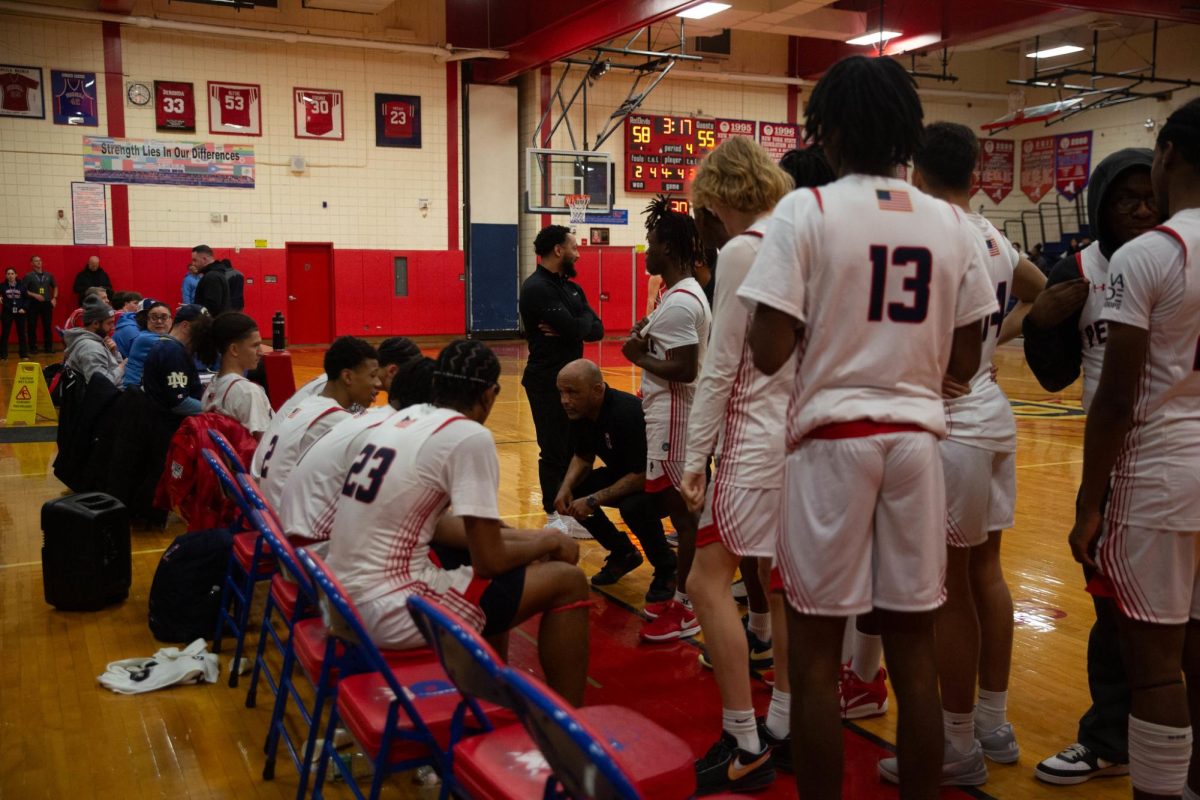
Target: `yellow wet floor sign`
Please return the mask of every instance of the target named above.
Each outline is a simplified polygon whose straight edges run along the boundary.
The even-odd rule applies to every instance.
[[[17,424],[35,424],[39,419],[57,421],[57,413],[51,401],[48,389],[45,382],[41,366],[35,362],[22,362],[18,365],[9,404],[6,423],[10,425]]]

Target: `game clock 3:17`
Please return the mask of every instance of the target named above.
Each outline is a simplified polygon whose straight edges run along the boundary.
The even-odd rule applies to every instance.
[[[678,194],[686,192],[701,160],[715,145],[715,120],[680,116],[632,114],[625,120],[625,188],[627,192]]]

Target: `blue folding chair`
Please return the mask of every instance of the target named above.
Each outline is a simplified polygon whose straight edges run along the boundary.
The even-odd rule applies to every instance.
[[[212,652],[219,652],[221,641],[227,626],[236,638],[235,654],[230,672],[229,687],[236,687],[255,586],[258,582],[272,579],[276,572],[276,567],[263,537],[250,521],[252,509],[235,479],[226,466],[213,450],[204,447],[201,454],[213,471],[226,494],[234,500],[239,509],[240,515],[231,528],[233,543],[225,577],[223,581],[217,627],[213,639]]]
[[[462,699],[431,650],[410,651],[407,662],[391,660],[371,641],[363,623],[344,589],[318,556],[304,549],[298,552],[301,564],[314,582],[328,634],[312,718],[321,719],[325,702],[332,701],[321,755],[313,787],[313,798],[320,798],[329,762],[334,764],[358,800],[365,800],[347,762],[335,751],[334,736],[339,722],[343,723],[372,762],[374,773],[368,798],[376,800],[386,776],[429,764],[445,777],[448,752],[453,743],[450,730]],[[312,725],[303,761],[310,763],[315,745],[317,727]]]
[[[553,771],[553,779],[546,782],[543,797],[547,800],[565,798],[576,800],[684,800],[693,796],[695,789],[694,757],[688,745],[679,738],[634,710],[620,706],[595,706],[576,710],[534,676],[506,667],[500,674],[501,681],[510,691],[519,718]]]
[[[239,455],[227,438],[218,430],[210,428],[207,432],[210,438],[220,453],[224,458],[230,469],[235,473],[248,473],[248,470],[242,461]]]

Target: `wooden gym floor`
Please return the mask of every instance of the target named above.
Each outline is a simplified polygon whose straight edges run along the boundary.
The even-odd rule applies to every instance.
[[[177,522],[164,531],[134,530],[133,587],[126,603],[95,613],[58,613],[43,602],[40,563],[40,506],[65,491],[50,473],[54,444],[0,444],[0,764],[0,798],[285,798],[295,796],[295,773],[284,757],[272,783],[260,779],[269,701],[246,710],[243,692],[223,685],[179,687],[143,696],[117,696],[99,687],[95,680],[110,660],[151,654],[159,647],[146,626],[146,597],[160,552],[184,527]],[[1076,787],[1049,787],[1031,777],[1036,761],[1074,741],[1078,717],[1088,704],[1084,652],[1093,609],[1065,543],[1081,466],[1084,419],[1078,408],[1079,385],[1055,396],[1042,391],[1031,377],[1018,345],[1002,347],[997,357],[1001,382],[1018,412],[1018,499],[1015,529],[1005,534],[1005,566],[1018,614],[1009,710],[1023,750],[1019,765],[991,765],[986,794],[997,798],[1116,798],[1130,794],[1127,778],[1107,779]],[[719,731],[719,707],[710,677],[697,665],[691,643],[651,646],[636,644],[637,617],[650,574],[645,565],[599,597],[594,613],[590,700],[634,705],[678,732],[701,754]],[[542,521],[534,430],[520,383],[526,348],[520,342],[493,344],[501,360],[503,390],[490,422],[501,460],[501,510],[511,525],[535,527]],[[847,735],[847,797],[895,797],[872,775],[879,748],[851,729]],[[613,387],[636,389],[637,373],[622,359],[617,342],[588,347]],[[895,710],[861,724],[860,731],[885,743],[894,741]],[[294,350],[297,384],[319,372],[320,350]],[[514,637],[512,662],[533,665],[533,653],[526,637]],[[602,564],[604,552],[594,543],[584,543],[584,565],[590,575]],[[8,401],[16,358],[0,366],[0,404]],[[387,791],[388,796],[432,796],[397,777]],[[794,797],[794,786],[778,781],[770,797]],[[768,691],[760,685],[755,695],[763,710]],[[350,796],[342,787],[333,786],[330,797]],[[432,356],[441,343],[430,341],[422,344]]]

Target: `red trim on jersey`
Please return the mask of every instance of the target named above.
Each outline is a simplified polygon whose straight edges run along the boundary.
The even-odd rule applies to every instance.
[[[1083,251],[1079,251],[1075,253],[1074,257],[1080,276],[1086,278],[1084,268],[1082,255]]]
[[[716,523],[701,527],[697,531],[696,536],[695,547],[699,549],[712,544],[725,544],[718,530]]]
[[[474,606],[478,607],[482,596],[485,591],[490,584],[492,580],[473,576],[462,597]],[[434,554],[431,549],[430,555]]]
[[[819,189],[815,188],[811,188],[812,193],[813,193],[818,204],[819,209],[822,214],[824,213],[823,203]]]
[[[782,574],[778,566],[773,566],[770,573],[768,591],[773,592],[784,592],[785,590]]]
[[[1160,225],[1155,227],[1153,230],[1164,233],[1173,238],[1177,241],[1183,250],[1184,258],[1186,260],[1188,256],[1187,246],[1184,240],[1178,232],[1171,228],[1164,225]]]
[[[762,239],[764,236],[763,232],[755,230],[747,230],[738,235],[750,236]]]
[[[349,413],[348,410],[340,406],[335,406],[325,410],[312,420],[306,428],[306,432],[309,429],[325,416],[335,412]]]
[[[242,380],[247,380],[245,377],[237,376],[234,380],[230,382],[223,394],[220,403],[223,407],[232,388],[232,387]]]
[[[434,430],[431,435],[438,433],[452,423],[458,421],[468,419],[464,416],[460,415],[448,419],[445,421]]]
[[[673,484],[669,475],[665,474],[645,482],[645,492],[649,494],[661,493],[672,488]]]
[[[925,428],[911,423],[884,423],[866,419],[852,421],[832,423],[815,428],[806,434],[805,438],[830,440],[829,439],[859,438],[869,436],[892,433],[913,432],[927,432]]]

